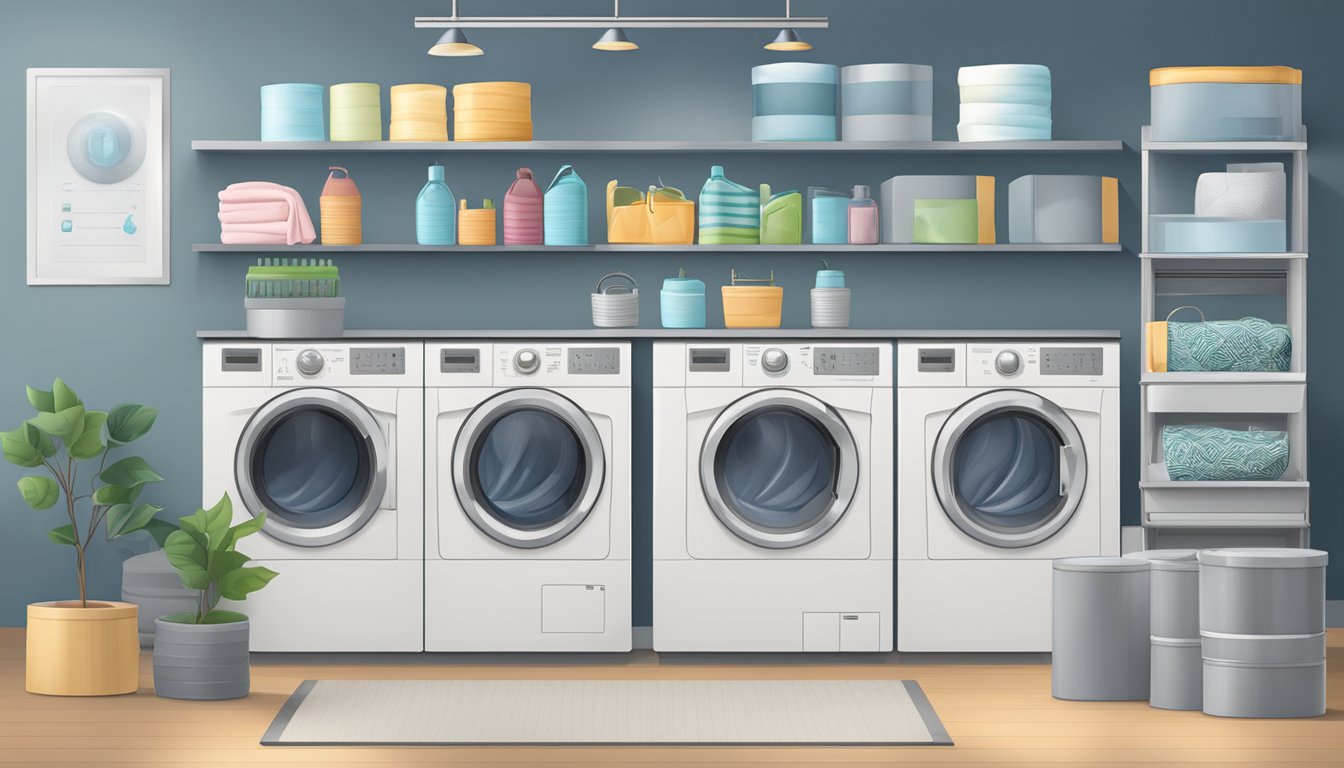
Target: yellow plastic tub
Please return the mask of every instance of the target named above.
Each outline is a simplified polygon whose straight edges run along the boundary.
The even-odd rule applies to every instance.
[[[693,201],[683,199],[679,200],[667,199],[655,193],[648,198],[647,204],[650,234],[652,242],[656,244],[693,244],[696,226],[695,205]]]
[[[463,245],[495,245],[497,241],[496,236],[496,210],[493,205],[493,201],[487,198],[484,202],[484,207],[475,209],[468,208],[468,201],[464,198],[460,202],[458,214],[458,244]]]
[[[724,323],[726,328],[777,328],[781,326],[783,291],[782,286],[725,286],[721,287],[724,312]]]

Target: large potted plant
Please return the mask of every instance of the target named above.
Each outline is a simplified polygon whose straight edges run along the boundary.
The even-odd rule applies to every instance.
[[[161,697],[200,700],[240,698],[250,693],[249,648],[249,623],[246,614],[217,607],[221,598],[239,602],[268,583],[278,574],[266,567],[246,565],[251,559],[236,550],[237,540],[262,529],[264,514],[230,527],[233,507],[226,493],[216,505],[179,519],[180,530],[168,534],[163,550],[186,588],[198,593],[195,611],[170,614],[156,619],[153,659],[155,693]]]
[[[54,695],[107,695],[131,693],[138,689],[139,651],[137,632],[137,607],[133,604],[88,598],[87,555],[101,528],[110,540],[144,529],[157,530],[170,525],[154,518],[162,508],[138,500],[144,485],[163,480],[143,458],[125,455],[108,464],[110,456],[152,429],[158,410],[137,404],[123,404],[105,412],[88,409],[73,390],[58,377],[49,392],[27,387],[28,400],[37,413],[14,429],[0,434],[0,447],[6,460],[21,467],[45,470],[19,479],[18,488],[25,502],[38,511],[61,506],[69,521],[47,532],[51,542],[73,548],[79,599],[29,604],[27,611],[26,691]]]

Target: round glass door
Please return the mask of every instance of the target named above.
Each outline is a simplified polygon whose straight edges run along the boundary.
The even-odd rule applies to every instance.
[[[700,467],[701,486],[711,510],[729,530],[751,544],[771,548],[791,548],[819,539],[839,521],[852,503],[857,487],[857,449],[852,435],[838,413],[813,397],[791,390],[767,390],[744,397],[725,408],[709,429],[702,448]]]
[[[322,546],[351,537],[375,514],[386,490],[386,459],[380,447],[386,443],[377,421],[358,401],[339,391],[313,388],[288,391],[267,402],[253,414],[242,431],[236,455],[235,477],[242,501],[253,516],[264,510],[267,517],[262,530],[277,539],[301,546]]]
[[[463,423],[454,450],[454,485],[465,513],[483,532],[501,543],[520,548],[536,548],[558,541],[578,528],[594,507],[604,479],[604,454],[599,434],[587,415],[569,399],[545,389],[508,390],[482,403]]]
[[[947,516],[966,534],[989,545],[1006,548],[1028,547],[1046,540],[1062,529],[1076,511],[1086,484],[1086,463],[1082,435],[1061,407],[1033,393],[1016,390],[1000,390],[981,395],[954,411],[939,433],[933,452],[933,478],[936,494]]]

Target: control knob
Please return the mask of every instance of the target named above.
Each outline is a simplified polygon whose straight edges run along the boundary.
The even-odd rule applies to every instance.
[[[325,363],[323,356],[318,350],[309,348],[301,351],[296,358],[295,365],[299,373],[307,377],[315,376],[323,370]]]
[[[788,367],[788,356],[784,350],[777,348],[769,348],[763,352],[761,360],[761,365],[764,370],[769,373],[781,373]]]
[[[1021,368],[1021,360],[1020,356],[1016,351],[1010,350],[1003,350],[995,357],[995,368],[1001,375],[1010,376],[1017,374]]]
[[[539,369],[540,365],[540,358],[537,352],[532,349],[524,349],[517,352],[513,359],[513,367],[516,372],[520,374],[529,375],[536,373]]]

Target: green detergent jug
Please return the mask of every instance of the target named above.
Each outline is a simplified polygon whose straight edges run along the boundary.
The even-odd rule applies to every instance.
[[[801,193],[797,190],[789,190],[769,196],[761,211],[760,242],[764,244],[800,244],[802,240],[803,202]],[[763,190],[768,190],[768,186],[763,185]]]

